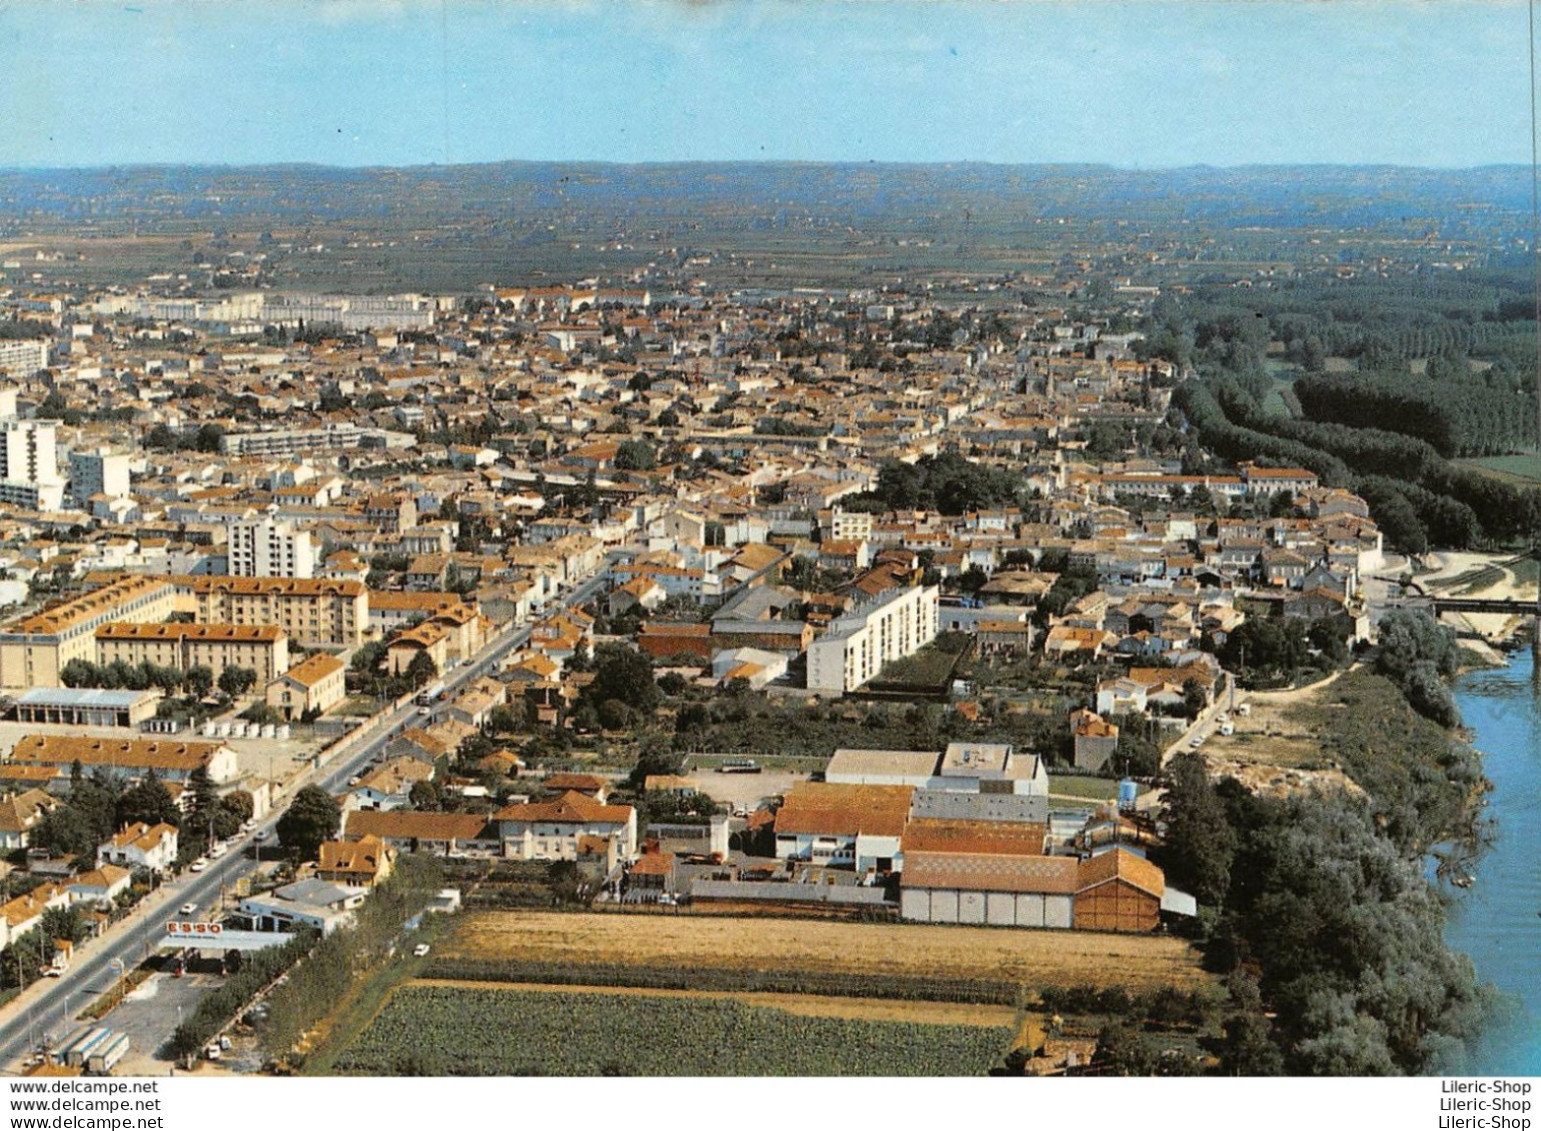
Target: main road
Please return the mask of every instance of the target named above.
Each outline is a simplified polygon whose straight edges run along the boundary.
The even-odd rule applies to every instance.
[[[72,1019],[96,997],[109,990],[122,971],[131,970],[161,946],[165,924],[184,903],[207,909],[252,866],[244,850],[256,833],[271,834],[279,816],[276,812],[257,824],[254,833],[232,843],[232,851],[199,873],[188,872],[168,882],[137,905],[127,918],[113,925],[102,938],[84,945],[68,971],[58,978],[41,978],[0,1011],[0,1065],[12,1065],[31,1053],[46,1034],[59,1042],[77,1027]],[[294,780],[295,788],[311,780],[332,794],[380,753],[417,713],[417,707],[410,703],[373,717],[363,730],[370,738]],[[496,635],[471,662],[453,670],[444,680],[447,692],[495,670],[506,656],[529,641],[533,629],[528,626]],[[558,600],[563,609],[586,602],[601,590],[610,563],[621,555],[612,553],[606,560],[606,568]]]

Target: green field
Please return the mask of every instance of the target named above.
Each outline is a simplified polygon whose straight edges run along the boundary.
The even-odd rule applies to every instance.
[[[1050,774],[1049,789],[1051,794],[1084,798],[1090,801],[1111,801],[1117,796],[1117,782],[1111,779],[1071,774],[1067,775]]]
[[[1541,455],[1523,454],[1466,459],[1457,461],[1457,465],[1484,472],[1500,479],[1522,485],[1541,482]]]
[[[1262,410],[1270,415],[1284,417],[1293,417],[1298,414],[1290,407],[1290,402],[1284,395],[1292,390],[1297,368],[1291,363],[1271,357],[1264,360],[1264,368],[1271,381],[1269,390],[1262,402]]]
[[[730,1000],[407,985],[396,992],[375,1019],[336,1059],[337,1073],[360,1075],[618,1075],[691,1076],[982,1075],[1002,1060],[1013,1035],[1010,1029],[804,1016]]]

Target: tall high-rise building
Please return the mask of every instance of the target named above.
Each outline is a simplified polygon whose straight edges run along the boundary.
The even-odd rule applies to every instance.
[[[56,452],[56,428],[51,422],[12,420],[0,424],[0,501],[39,510],[56,510],[63,504],[64,482],[58,471]]]
[[[101,494],[111,498],[121,498],[130,495],[130,457],[125,454],[115,454],[103,449],[93,451],[76,451],[69,454],[70,494],[76,506],[85,507],[92,496]]]
[[[317,554],[315,544],[309,532],[296,529],[293,523],[268,516],[252,521],[235,523],[229,528],[227,549],[230,575],[241,577],[272,577],[310,579],[314,577]]]

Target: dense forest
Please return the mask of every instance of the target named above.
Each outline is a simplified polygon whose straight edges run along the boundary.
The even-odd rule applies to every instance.
[[[1232,1000],[1220,1059],[1225,1074],[1394,1075],[1460,1070],[1467,1048],[1501,1005],[1492,989],[1480,983],[1469,961],[1444,946],[1444,904],[1423,873],[1423,856],[1434,844],[1480,837],[1471,823],[1482,784],[1479,756],[1445,729],[1460,720],[1441,677],[1454,669],[1458,653],[1453,635],[1422,614],[1395,613],[1384,624],[1376,663],[1338,679],[1327,702],[1298,708],[1297,722],[1323,737],[1323,756],[1341,767],[1364,790],[1275,797],[1252,793],[1232,779],[1212,782],[1201,755],[1183,753],[1168,765],[1167,844],[1160,857],[1170,883],[1197,896],[1203,909],[1195,928],[1209,967],[1227,975]]]
[[[1181,302],[1164,297],[1147,324],[1144,351],[1189,365],[1198,378],[1178,387],[1172,403],[1206,448],[1226,459],[1302,466],[1316,472],[1325,484],[1346,487],[1365,497],[1389,544],[1402,551],[1521,544],[1541,526],[1541,491],[1521,488],[1452,462],[1453,458],[1534,451],[1537,429],[1533,314],[1521,280],[1497,277],[1485,283],[1476,281],[1339,285],[1322,279],[1271,289],[1201,288]],[[1351,357],[1357,368],[1347,372],[1326,372],[1328,356]],[[1288,383],[1281,389],[1278,354],[1282,345]],[[1286,411],[1268,407],[1275,392]]]

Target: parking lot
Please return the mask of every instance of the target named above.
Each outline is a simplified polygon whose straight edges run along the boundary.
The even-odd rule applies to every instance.
[[[131,1050],[118,1067],[117,1075],[165,1076],[173,1063],[156,1055],[160,1048],[169,1038],[183,1016],[190,1016],[204,995],[223,982],[217,974],[189,974],[177,979],[169,973],[156,973],[135,989],[99,1024],[130,1035]]]
[[[766,771],[759,773],[721,773],[710,770],[701,770],[690,775],[699,783],[700,790],[714,800],[752,812],[762,798],[777,795],[783,795],[797,783],[808,780],[808,775],[802,772]]]

